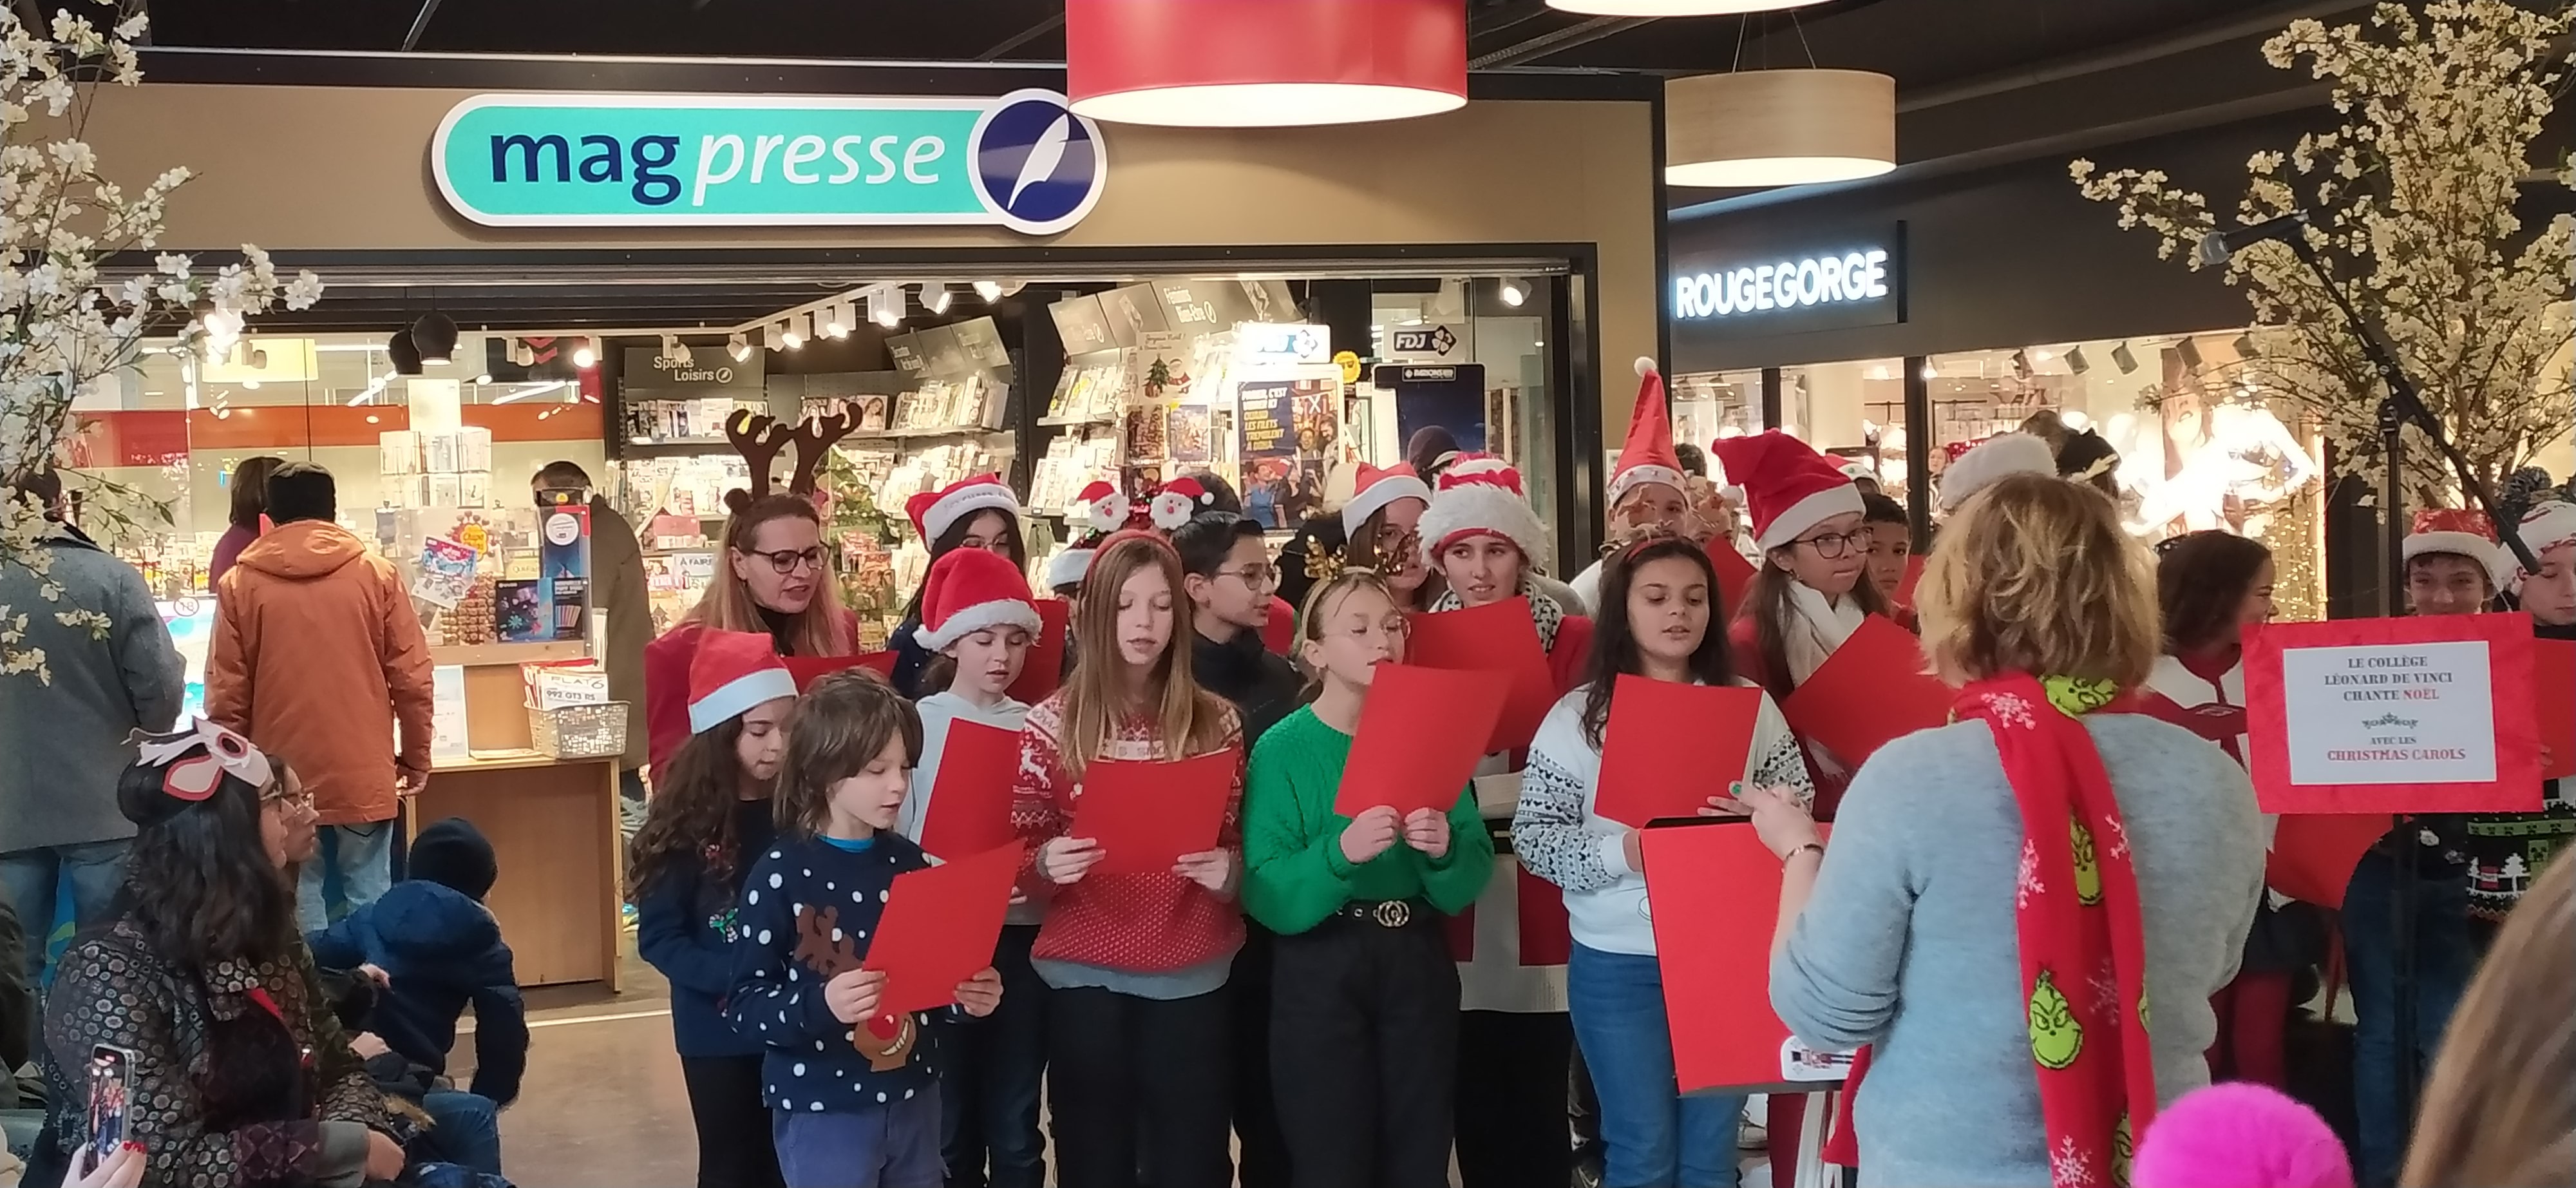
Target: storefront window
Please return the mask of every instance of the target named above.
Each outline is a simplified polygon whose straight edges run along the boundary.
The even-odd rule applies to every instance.
[[[1736,371],[1676,376],[1670,386],[1671,418],[1676,442],[1706,448],[1712,440],[1761,432],[1763,428],[1761,413],[1761,373],[1757,371]],[[1615,466],[1616,449],[1610,452]]]
[[[1902,492],[1906,483],[1903,359],[1882,359],[1784,368],[1782,379],[1782,428],[1839,461],[1865,466],[1884,490]]]

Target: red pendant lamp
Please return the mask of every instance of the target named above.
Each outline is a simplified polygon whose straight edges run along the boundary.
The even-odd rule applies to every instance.
[[[1066,0],[1068,88],[1075,113],[1106,122],[1203,127],[1251,127],[1336,124],[1409,118],[1452,110],[1466,103],[1466,28],[1462,0]]]

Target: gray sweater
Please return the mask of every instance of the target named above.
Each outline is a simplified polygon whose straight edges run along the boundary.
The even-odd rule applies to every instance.
[[[2024,831],[1987,725],[1969,721],[1888,743],[1858,772],[1841,803],[1813,896],[1771,968],[1771,999],[1782,1021],[1809,1043],[1840,1047],[1874,1043],[1874,1061],[1855,1105],[1862,1184],[2044,1187],[2051,1182],[2018,959],[2014,895]],[[2209,997],[2232,978],[2263,887],[2264,835],[2248,777],[2224,753],[2183,730],[2142,716],[2098,714],[2087,720],[2120,802],[2139,877],[2148,964],[2146,980],[2159,1095],[2164,1102],[2209,1082],[2204,1056],[2216,1033]]]
[[[53,681],[45,685],[32,673],[0,676],[0,852],[117,840],[136,832],[116,806],[116,782],[137,751],[128,739],[134,730],[167,731],[182,707],[185,669],[145,582],[135,569],[70,530],[56,526],[42,545],[52,554],[50,580],[61,587],[60,602],[42,598],[43,580],[22,565],[0,562],[0,605],[26,618],[27,645],[44,650]],[[111,623],[103,636],[58,622],[56,613],[73,610],[100,612]],[[40,935],[50,923],[28,922],[28,929]]]

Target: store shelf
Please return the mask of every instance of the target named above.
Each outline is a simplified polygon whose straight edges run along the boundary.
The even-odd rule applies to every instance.
[[[1013,433],[1012,429],[975,426],[854,431],[841,441],[884,440],[898,440],[966,436],[985,436]]]
[[[1043,427],[1105,426],[1116,424],[1115,414],[1105,414],[1100,416],[1086,417],[1041,417],[1037,423]]]
[[[587,657],[587,646],[582,640],[539,643],[502,643],[478,645],[434,646],[430,649],[433,665],[471,667],[579,659]]]
[[[734,448],[729,441],[722,439],[705,440],[676,440],[645,443],[631,441],[622,444],[623,456],[630,458],[693,456],[715,453],[731,452]]]

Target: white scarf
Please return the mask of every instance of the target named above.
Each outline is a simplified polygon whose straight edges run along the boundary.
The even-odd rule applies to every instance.
[[[1792,684],[1803,684],[1862,623],[1867,615],[1848,594],[1836,604],[1804,583],[1793,580],[1789,584],[1789,617],[1783,626],[1785,656]]]

